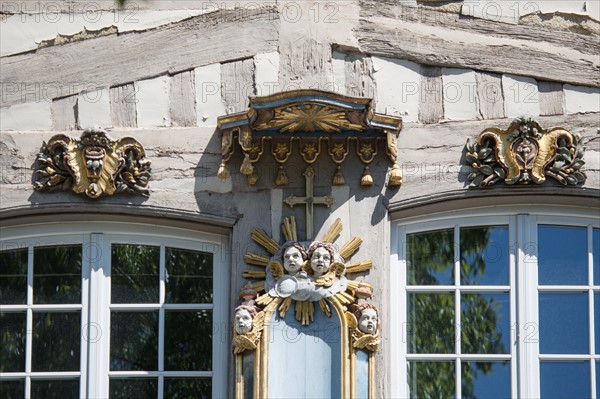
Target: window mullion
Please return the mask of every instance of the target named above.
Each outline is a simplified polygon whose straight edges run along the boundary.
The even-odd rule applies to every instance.
[[[456,394],[457,398],[462,398],[462,377],[461,373],[462,369],[461,360],[461,331],[462,326],[461,313],[461,302],[459,284],[460,286],[460,229],[458,225],[454,225],[454,281],[455,291],[454,289],[455,299],[455,352],[457,356],[455,365],[456,385]]]
[[[89,245],[84,249],[89,269],[89,297],[88,306],[83,311],[89,312],[87,317],[88,323],[84,332],[88,335],[82,338],[87,341],[87,350],[88,356],[87,367],[85,371],[87,378],[87,397],[108,397],[108,378],[110,350],[109,344],[110,340],[110,256],[111,252],[110,241],[106,236],[100,233],[91,233]]]
[[[517,267],[519,277],[518,282],[519,331],[518,335],[519,357],[519,371],[520,397],[527,398],[540,397],[539,368],[539,327],[538,304],[537,239],[537,219],[531,215],[519,214],[517,218],[517,244],[518,248]]]
[[[518,345],[520,341],[519,334],[519,315],[517,303],[518,293],[517,285],[518,279],[517,257],[518,251],[516,247],[517,239],[516,229],[517,217],[511,217],[509,224],[509,259],[510,309],[510,336],[511,348],[510,352],[511,356],[511,397],[519,397],[519,354]]]
[[[162,374],[164,370],[164,355],[165,323],[165,311],[164,307],[166,287],[165,285],[166,281],[165,258],[165,246],[161,244],[160,249],[159,281],[160,279],[159,294],[159,301],[160,305],[159,312],[159,316],[158,359],[158,369],[159,373],[158,380],[158,398],[162,399],[163,397],[164,378]]]
[[[597,390],[596,387],[598,383],[596,379],[596,362],[593,355],[596,353],[595,342],[595,334],[600,334],[600,331],[595,331],[595,318],[598,311],[595,309],[593,284],[594,286],[594,278],[593,239],[593,229],[592,225],[587,225],[587,241],[588,263],[588,282],[589,286],[588,291],[588,300],[589,320],[588,324],[589,332],[589,352],[591,356],[590,362],[591,390],[591,399],[597,399],[596,394]]]
[[[25,385],[25,398],[31,398],[31,381],[30,374],[32,370],[32,352],[33,330],[33,314],[32,307],[33,301],[33,264],[34,248],[32,244],[28,245],[27,287],[27,296],[26,327],[26,338],[25,361],[25,370],[26,374]]]

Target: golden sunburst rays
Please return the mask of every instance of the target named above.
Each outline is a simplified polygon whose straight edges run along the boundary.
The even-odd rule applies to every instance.
[[[247,264],[264,268],[263,270],[243,270],[243,278],[258,280],[250,285],[261,294],[256,300],[257,304],[263,306],[274,306],[274,300],[281,300],[277,303],[279,316],[283,319],[292,306],[292,302],[295,302],[294,309],[296,319],[304,325],[310,324],[314,319],[314,304],[310,301],[295,301],[290,297],[283,298],[271,297],[265,290],[266,269],[271,263],[271,257],[279,252],[281,246],[261,229],[252,229],[251,238],[271,255],[264,255],[251,252],[246,253],[244,257]],[[319,308],[330,318],[332,314],[330,306],[331,301],[337,301],[343,306],[348,306],[356,301],[355,291],[362,285],[372,288],[369,284],[347,278],[347,289],[343,292],[338,292],[330,298],[319,299]],[[344,261],[348,261],[359,249],[363,241],[358,237],[353,237],[340,248],[339,253]],[[282,226],[283,235],[286,241],[298,241],[296,218],[292,217],[283,219]],[[320,242],[334,243],[339,238],[342,231],[342,222],[338,217],[323,236]],[[363,273],[370,270],[373,266],[370,260],[345,264],[345,274]]]
[[[300,131],[309,132],[321,131],[329,133],[340,133],[343,129],[350,130],[361,130],[363,127],[350,121],[345,111],[336,109],[323,105],[307,103],[306,104],[283,107],[275,110],[273,118],[269,121],[256,126],[257,129],[280,128],[280,133],[292,133]]]
[[[283,219],[282,227],[282,231],[287,242],[288,241],[298,241],[297,234],[297,230],[295,217],[293,215],[292,217]]]

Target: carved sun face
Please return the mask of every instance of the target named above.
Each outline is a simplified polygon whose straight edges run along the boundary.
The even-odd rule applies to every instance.
[[[285,252],[283,257],[285,270],[290,274],[295,274],[301,269],[303,261],[301,252],[296,248],[292,246],[288,248]]]
[[[331,261],[331,257],[329,252],[323,247],[318,247],[320,248],[315,249],[311,257],[311,267],[314,272],[315,277],[320,277],[328,271]]]
[[[252,330],[252,317],[248,311],[244,309],[241,309],[236,312],[235,317],[235,331],[239,334],[246,334]]]
[[[378,322],[377,313],[374,309],[368,308],[362,311],[358,324],[359,330],[364,333],[369,334],[375,334],[377,330],[377,326]]]

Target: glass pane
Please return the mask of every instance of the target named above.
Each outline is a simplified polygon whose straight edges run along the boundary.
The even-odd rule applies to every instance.
[[[164,399],[208,399],[212,397],[212,381],[209,379],[176,378],[164,378]]]
[[[158,366],[158,311],[151,312],[111,312],[110,370],[119,371],[127,371],[144,370],[148,371],[157,370]]]
[[[462,294],[461,299],[461,344],[463,353],[490,354],[505,354],[510,353],[510,313],[509,294],[500,294]]]
[[[165,301],[168,303],[212,303],[212,290],[213,258],[212,254],[171,248],[166,248],[166,257],[165,261],[166,269],[166,297]]]
[[[594,285],[600,285],[600,229],[593,229],[593,265],[594,281]]]
[[[540,344],[540,353],[547,354],[564,354],[568,353],[579,354],[585,354],[589,353],[588,316],[588,297],[587,293],[540,293],[539,298]]]
[[[211,371],[212,366],[212,331],[213,327],[211,311],[166,311],[165,316],[165,370]]]
[[[80,371],[80,364],[81,317],[79,312],[66,313],[34,312],[33,317],[32,365],[32,371]]]
[[[111,378],[109,384],[109,397],[112,399],[126,399],[137,398],[152,399],[157,398],[157,378],[139,378],[121,379]]]
[[[31,399],[77,399],[80,397],[79,392],[79,380],[32,380],[31,385]]]
[[[410,361],[408,367],[408,377],[410,392],[410,398],[418,399],[425,398],[455,398],[455,362],[426,362]]]
[[[409,353],[455,353],[455,337],[454,294],[408,294],[408,303],[409,323],[407,331],[407,336],[409,349]]]
[[[510,362],[506,361],[502,362],[462,362],[462,399],[500,399],[504,398],[509,399],[511,396],[511,383]]]
[[[25,384],[24,380],[0,380],[0,397],[8,399],[20,399],[24,398]]]
[[[407,261],[408,285],[454,285],[454,261],[454,234],[452,229],[443,230],[424,233],[411,234],[407,235]]]
[[[590,386],[590,366],[589,362],[579,361],[575,362],[546,362],[540,362],[540,373],[541,399],[562,399],[566,398],[573,399],[588,399],[591,397]]]
[[[587,239],[587,229],[583,227],[549,226],[538,226],[538,251],[539,285],[588,285],[588,278]]]
[[[494,227],[473,227],[460,229],[461,273],[461,284],[470,285],[509,285],[508,226],[496,226]]]
[[[112,303],[159,303],[159,276],[160,248],[156,247],[139,245],[120,245],[112,244],[111,271],[111,297]]]
[[[26,313],[0,313],[0,372],[25,372],[25,351],[26,329]]]
[[[595,292],[594,297],[594,325],[595,353],[600,355],[600,294]],[[597,384],[600,385],[600,380]]]
[[[34,249],[33,285],[34,291],[34,303],[44,304],[57,303],[70,303],[72,304],[81,303],[82,257],[82,250],[80,245],[73,246],[63,246],[39,247]]]
[[[0,252],[0,304],[25,304],[27,296],[27,249],[22,249],[18,250],[10,250]]]

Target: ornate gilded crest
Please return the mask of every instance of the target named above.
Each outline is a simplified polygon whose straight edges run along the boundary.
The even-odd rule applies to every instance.
[[[542,129],[538,123],[530,118],[523,117],[513,121],[507,130],[489,128],[481,132],[474,143],[469,139],[466,146],[466,161],[475,171],[469,174],[468,179],[472,186],[487,187],[494,185],[497,181],[502,180],[507,184],[541,184],[545,182],[547,177],[551,177],[563,185],[575,185],[584,183],[587,175],[580,169],[584,164],[583,157],[585,149],[579,134],[574,135],[562,128],[554,128],[548,131]]]
[[[91,198],[96,198],[104,194],[109,195],[122,192],[139,193],[145,196],[149,195],[148,182],[151,176],[150,160],[146,159],[144,149],[138,141],[131,137],[126,137],[116,140],[110,137],[104,129],[98,128],[89,128],[84,131],[79,139],[61,134],[53,136],[48,142],[43,144],[42,152],[36,157],[36,169],[33,175],[33,186],[36,191],[49,191],[57,189],[68,190],[70,189],[76,193],[84,193]]]

